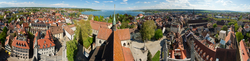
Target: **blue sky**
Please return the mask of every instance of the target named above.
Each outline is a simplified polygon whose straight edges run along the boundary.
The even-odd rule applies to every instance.
[[[194,9],[200,9],[219,10],[224,10],[241,11],[245,11],[250,12],[250,0],[0,0],[0,7],[70,7],[85,8],[89,8],[105,10],[111,10],[113,9],[113,5],[116,4],[116,9],[121,10],[126,10],[145,9]]]

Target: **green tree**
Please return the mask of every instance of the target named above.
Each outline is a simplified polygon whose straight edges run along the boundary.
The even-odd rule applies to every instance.
[[[232,25],[238,23],[234,21],[233,22],[229,22],[228,25]]]
[[[77,17],[78,17],[83,13],[79,12],[77,13]]]
[[[71,40],[73,41],[68,41],[66,42],[67,52],[67,57],[69,61],[74,61],[75,56],[77,53],[77,45],[78,45],[76,40]]]
[[[222,29],[221,30],[227,31],[228,29],[226,25],[223,25]]]
[[[244,37],[241,32],[236,32],[236,38],[239,43]]]
[[[3,31],[0,35],[0,39],[1,43],[6,43],[5,42],[5,40],[7,36],[7,32],[8,30],[5,26],[3,30]],[[3,45],[5,44],[1,44]]]
[[[79,42],[85,42],[85,41],[88,41],[89,35],[91,35],[92,32],[91,26],[89,21],[81,20],[79,22],[75,22],[76,23],[75,25],[76,25],[76,31],[75,31],[76,39],[77,39],[77,41],[79,41]],[[83,46],[86,46],[86,45],[84,45],[84,43],[83,43]],[[92,42],[92,41],[91,41]],[[85,44],[86,44],[86,43]]]
[[[104,17],[102,16],[100,16],[99,21],[103,21]]]
[[[135,24],[133,24],[130,26],[130,30],[131,29],[135,28]]]
[[[122,25],[121,23],[120,29],[123,29],[128,28],[128,23],[126,22],[122,22]]]
[[[152,55],[150,51],[148,51],[147,57],[147,61],[152,61]]]
[[[149,20],[145,21],[142,25],[142,29],[140,30],[141,36],[143,41],[150,40],[152,40],[150,39],[154,36],[156,27],[155,22],[152,20]]]
[[[99,20],[98,16],[94,16],[94,20],[96,21],[100,21]]]
[[[242,14],[239,18],[240,21],[242,18]]]
[[[88,20],[93,20],[92,17],[93,19],[93,15],[92,14],[88,16]]]
[[[217,33],[215,37],[218,38],[218,34]]]
[[[163,38],[163,34],[161,29],[157,29],[155,32],[155,36],[153,36],[157,39],[161,38],[162,36]]]
[[[216,28],[217,26],[216,22],[214,25],[213,23],[213,28]]]
[[[239,28],[238,24],[236,23],[234,24],[235,28],[235,31],[236,33]]]

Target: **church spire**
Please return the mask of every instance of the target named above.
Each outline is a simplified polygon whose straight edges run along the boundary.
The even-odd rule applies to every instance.
[[[112,29],[114,32],[116,29],[116,25],[115,12],[115,3],[114,6],[114,16],[112,26],[113,24]]]

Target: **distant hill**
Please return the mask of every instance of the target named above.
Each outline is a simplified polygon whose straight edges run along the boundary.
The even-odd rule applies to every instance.
[[[239,12],[237,11],[223,10],[210,10],[196,9],[143,9],[139,10],[134,10],[132,11],[137,11],[150,12],[155,12],[156,11],[160,12],[169,11],[182,11],[193,12],[191,11],[200,12]]]

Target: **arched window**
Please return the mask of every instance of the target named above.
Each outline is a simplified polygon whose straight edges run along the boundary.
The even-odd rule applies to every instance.
[[[126,43],[124,43],[123,46],[126,46]]]
[[[129,42],[128,45],[129,47]]]
[[[99,44],[100,43],[103,41],[99,40]]]

